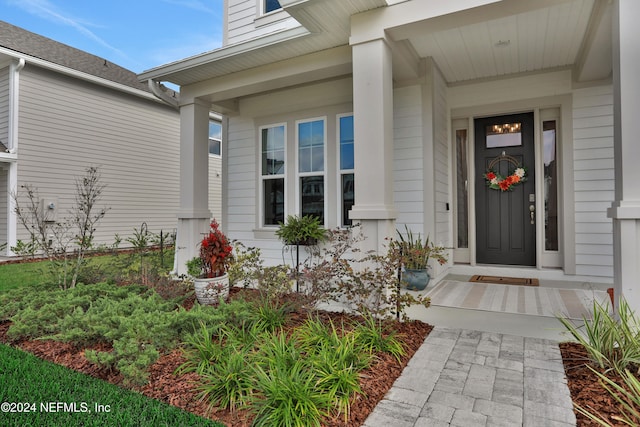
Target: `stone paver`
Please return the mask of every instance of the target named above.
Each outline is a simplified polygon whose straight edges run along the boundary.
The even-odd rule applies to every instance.
[[[577,425],[557,342],[549,340],[530,338],[467,330],[435,327],[383,400],[379,403],[362,427],[485,426],[497,427],[504,426],[532,426],[567,427]]]

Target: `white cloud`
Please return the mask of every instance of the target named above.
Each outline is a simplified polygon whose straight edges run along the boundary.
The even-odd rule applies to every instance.
[[[199,11],[208,13],[216,15],[216,10],[208,6],[204,2],[197,0],[162,0],[166,3],[184,7]]]
[[[9,0],[8,4],[16,6],[31,14],[50,21],[73,28],[86,37],[94,41],[100,45],[114,52],[125,59],[128,56],[122,51],[114,47],[98,36],[87,27],[97,27],[99,26],[85,22],[59,10],[55,5],[48,0]]]
[[[150,51],[148,56],[150,61],[154,63],[153,67],[160,66],[216,49],[222,45],[221,40],[217,39],[215,35],[210,37],[199,35],[195,35],[188,39],[180,39],[179,43],[174,45],[165,45]]]

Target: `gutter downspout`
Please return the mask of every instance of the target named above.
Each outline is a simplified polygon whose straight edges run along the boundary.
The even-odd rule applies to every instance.
[[[9,167],[6,198],[7,196],[7,221],[6,226],[7,234],[6,238],[7,242],[7,246],[5,252],[7,256],[11,256],[15,255],[11,248],[16,246],[17,242],[17,217],[15,211],[15,202],[12,195],[17,194],[18,188],[18,171],[17,154],[19,142],[19,82],[20,72],[24,67],[26,63],[25,58],[20,58],[16,61],[12,61],[9,71],[9,103],[8,142],[7,147],[11,155],[15,156],[15,159],[9,163]]]
[[[172,96],[168,95],[166,88],[160,83],[152,79],[147,81],[150,91],[158,98],[173,107],[177,110],[179,109],[179,97],[176,97],[176,92],[174,91]]]

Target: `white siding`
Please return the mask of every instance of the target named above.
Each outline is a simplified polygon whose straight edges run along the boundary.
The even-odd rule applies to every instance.
[[[253,120],[239,117],[233,117],[229,119],[228,134],[227,154],[224,160],[228,171],[225,183],[227,196],[225,206],[225,228],[231,238],[239,240],[246,244],[252,245],[248,242],[254,239],[253,231],[256,224],[256,205],[258,201],[256,159],[257,152],[256,143],[256,131],[254,127]],[[254,214],[239,214],[239,212],[245,212],[248,205]]]
[[[20,125],[20,143],[18,175],[19,185],[30,183],[39,189],[40,196],[58,200],[58,217],[64,217],[74,204],[75,178],[83,176],[87,166],[98,166],[102,175],[102,183],[106,185],[100,205],[112,208],[97,227],[96,243],[112,244],[116,233],[125,238],[133,235],[133,228],[139,228],[144,221],[152,232],[175,230],[179,199],[179,117],[176,111],[166,106],[28,66],[21,72]],[[25,232],[18,228],[18,239],[25,239]]]
[[[6,190],[8,187],[8,177],[9,169],[8,164],[0,164],[0,234],[0,245],[7,243],[7,226],[6,228],[8,213],[8,204],[9,198]],[[4,255],[5,251],[3,248],[2,252]]]
[[[583,275],[613,277],[613,229],[611,219],[607,218],[606,210],[614,199],[613,100],[612,86],[605,86],[576,90],[573,94],[574,175],[575,179],[575,220],[576,254],[576,274]]]
[[[210,155],[209,158],[209,208],[212,214],[212,218],[218,219],[218,222],[222,223],[222,161],[220,156]]]
[[[233,44],[256,38],[278,31],[298,26],[300,25],[284,11],[280,11],[274,12],[265,17],[259,17],[258,10],[258,2],[263,0],[228,0],[229,4],[226,17],[227,21],[227,32],[224,39],[226,45]]]
[[[444,245],[449,247],[452,246],[452,236],[450,228],[450,213],[447,209],[447,205],[450,201],[449,174],[450,163],[449,159],[448,136],[448,124],[449,122],[447,100],[447,90],[446,83],[442,75],[437,68],[434,67],[433,82],[433,98],[434,108],[433,131],[435,167],[434,171],[435,175],[435,236],[432,237],[435,243]]]
[[[423,146],[423,134],[421,90],[418,85],[395,89],[394,94],[394,196],[395,207],[398,211],[397,225],[400,230],[404,230],[406,224],[414,233],[421,233],[424,237],[424,211]]]
[[[0,141],[6,146],[8,146],[8,132],[9,110],[9,67],[0,68]]]

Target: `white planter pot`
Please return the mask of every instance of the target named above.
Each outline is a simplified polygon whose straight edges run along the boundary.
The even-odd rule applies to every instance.
[[[198,278],[194,279],[195,294],[198,301],[201,305],[212,305],[217,303],[221,299],[225,299],[229,294],[229,277],[227,273],[222,276],[213,278]]]

